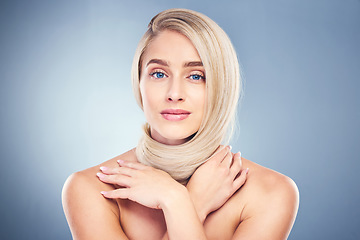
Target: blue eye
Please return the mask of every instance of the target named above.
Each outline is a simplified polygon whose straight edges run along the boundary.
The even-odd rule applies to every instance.
[[[190,79],[195,80],[201,80],[206,79],[204,77],[198,74],[192,74],[194,75],[190,75]]]
[[[161,72],[156,72],[149,74],[155,78],[164,78],[166,76],[165,73]]]

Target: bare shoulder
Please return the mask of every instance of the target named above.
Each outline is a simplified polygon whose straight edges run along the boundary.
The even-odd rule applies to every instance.
[[[79,192],[84,193],[90,193],[94,191],[102,191],[111,190],[114,188],[112,185],[106,184],[98,180],[96,173],[98,173],[100,169],[100,166],[113,167],[118,167],[117,160],[120,159],[131,161],[135,161],[136,159],[134,154],[134,150],[131,150],[121,155],[115,157],[111,159],[96,166],[88,168],[84,170],[71,174],[66,181],[63,188],[63,196],[67,198],[67,195],[78,195]]]
[[[117,160],[122,159],[131,160],[131,152],[129,151],[99,165],[71,174],[65,182],[62,193],[62,200],[64,211],[74,239],[100,239],[106,237],[106,239],[114,239],[124,235],[119,223],[119,208],[116,201],[107,199],[102,196],[100,192],[113,190],[116,188],[112,185],[103,183],[97,178],[96,173],[99,172],[99,167],[104,166],[113,167],[117,166]]]
[[[245,159],[243,159],[243,166],[249,169],[247,180],[241,192],[241,197],[244,202],[244,206],[241,217],[241,223],[237,232],[238,235],[242,237],[247,237],[248,231],[254,231],[258,228],[261,227],[264,231],[257,233],[261,239],[286,239],[291,229],[296,217],[299,203],[299,194],[298,189],[294,181],[289,177]]]
[[[113,189],[113,186],[104,183],[98,180],[96,173],[100,171],[100,166],[117,167],[117,159],[124,159],[128,160],[132,158],[132,153],[131,155],[132,149],[130,151],[111,159],[96,166],[88,168],[84,170],[76,172],[70,175],[66,181],[63,188],[63,196],[66,197],[70,194],[71,195],[78,195],[79,192],[84,193],[89,193],[100,190],[100,191],[111,190]]]
[[[295,183],[291,178],[280,173],[245,159],[243,159],[244,165],[250,169],[247,182],[248,186],[248,190],[250,194],[249,197],[254,197],[259,196],[277,198],[285,200],[287,199],[292,200],[296,200],[298,197],[298,189]]]

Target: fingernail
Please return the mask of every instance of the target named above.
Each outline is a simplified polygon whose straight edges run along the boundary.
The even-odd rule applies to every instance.
[[[232,148],[232,146],[231,145],[228,146],[229,148],[230,151]]]
[[[249,171],[249,168],[246,168],[245,171],[246,175]]]
[[[100,173],[99,171],[96,175],[100,178],[104,176],[104,174]]]
[[[120,164],[124,163],[124,160],[119,159],[119,160],[116,161]]]
[[[104,195],[108,192],[104,191],[99,192],[103,195]]]
[[[104,166],[101,166],[100,169],[102,171],[106,171],[108,168]]]

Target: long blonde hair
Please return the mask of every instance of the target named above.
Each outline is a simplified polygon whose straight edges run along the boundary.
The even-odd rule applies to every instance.
[[[226,34],[213,20],[202,14],[191,10],[183,9],[169,9],[158,14],[149,22],[148,29],[140,41],[135,54],[132,67],[132,83],[135,96],[138,104],[142,108],[142,99],[139,85],[141,73],[142,56],[153,39],[161,32],[165,30],[177,31],[187,37],[192,42],[198,53],[205,69],[206,81],[207,101],[204,117],[197,133],[188,141],[180,145],[167,145],[159,143],[151,138],[150,128],[148,124],[144,124],[144,135],[140,140],[136,149],[136,154],[139,162],[166,171],[176,180],[184,184],[197,168],[207,160],[216,150],[220,144],[227,144],[234,129],[236,109],[240,90],[240,74],[238,61],[236,53],[230,40]]]

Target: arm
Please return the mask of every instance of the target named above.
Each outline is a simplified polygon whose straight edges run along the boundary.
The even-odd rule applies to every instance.
[[[118,221],[118,213],[116,203],[115,201],[103,198],[99,193],[100,189],[105,187],[109,188],[106,190],[112,190],[111,186],[105,186],[105,184],[101,184],[96,177],[92,173],[92,178],[85,173],[79,172],[70,176],[65,183],[62,194],[62,200],[64,212],[66,216],[74,240],[119,239],[127,239]]]
[[[112,169],[106,168],[101,170],[108,174],[97,174],[101,181],[108,183],[117,184],[124,187],[111,191],[101,192],[106,198],[113,199],[119,198],[132,200],[144,206],[155,209],[160,209],[163,211],[170,239],[205,239],[205,234],[189,195],[185,187],[170,177],[170,175],[160,170],[137,163],[124,161],[120,162],[121,168]],[[116,175],[113,171],[118,171]]]
[[[230,151],[231,148],[223,148],[221,147],[207,162],[197,169],[186,186],[199,218],[202,224],[204,223],[208,215],[222,206],[234,193],[237,190],[245,183],[248,169],[246,169],[240,173],[241,165],[241,154],[239,153],[233,155]],[[162,240],[168,239],[167,233]],[[237,177],[233,177],[239,174],[241,174]]]
[[[200,167],[192,177],[187,189],[171,178],[167,173],[138,163],[128,162],[120,162],[120,168],[113,169],[101,168],[104,174],[98,174],[100,180],[108,183],[117,184],[126,187],[112,191],[103,193],[106,198],[126,198],[151,208],[162,209],[165,217],[169,238],[174,239],[206,239],[204,229],[200,220],[205,220],[206,215],[222,206],[231,195],[245,182],[246,176],[245,172],[238,177],[241,166],[239,153],[233,160],[233,156],[228,148],[222,148],[205,164]],[[202,205],[199,203],[205,203],[195,199],[197,210],[191,197],[208,200],[211,204]],[[221,197],[216,198],[212,195],[220,195]],[[195,193],[190,196],[189,192]],[[167,234],[163,239],[167,239]]]

